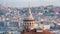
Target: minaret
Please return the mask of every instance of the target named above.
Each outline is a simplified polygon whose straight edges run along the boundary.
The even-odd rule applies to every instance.
[[[24,30],[29,31],[30,31],[34,29],[35,29],[35,21],[32,15],[30,7],[30,3],[28,6],[29,12],[28,18],[25,18],[23,21],[24,26]]]

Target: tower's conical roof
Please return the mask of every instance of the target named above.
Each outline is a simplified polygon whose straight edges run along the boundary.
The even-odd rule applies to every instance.
[[[30,7],[30,3],[28,6],[29,12],[29,19],[30,19],[34,20]]]
[[[28,16],[24,19],[29,20],[34,20],[30,7],[30,4],[28,4],[28,8],[29,12],[28,10]]]

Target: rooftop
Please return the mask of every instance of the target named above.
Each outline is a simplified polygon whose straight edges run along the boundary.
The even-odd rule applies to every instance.
[[[35,32],[29,31],[31,32],[25,32],[21,34],[51,34],[49,31],[45,30],[42,32]]]

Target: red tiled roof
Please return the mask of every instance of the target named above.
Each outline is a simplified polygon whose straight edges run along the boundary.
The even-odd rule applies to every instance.
[[[25,32],[21,34],[52,34],[48,31],[45,31],[41,32]]]

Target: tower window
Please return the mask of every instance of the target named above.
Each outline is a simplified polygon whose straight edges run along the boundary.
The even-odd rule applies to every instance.
[[[30,24],[31,26],[31,23]]]
[[[26,23],[25,22],[25,24],[26,24]]]

